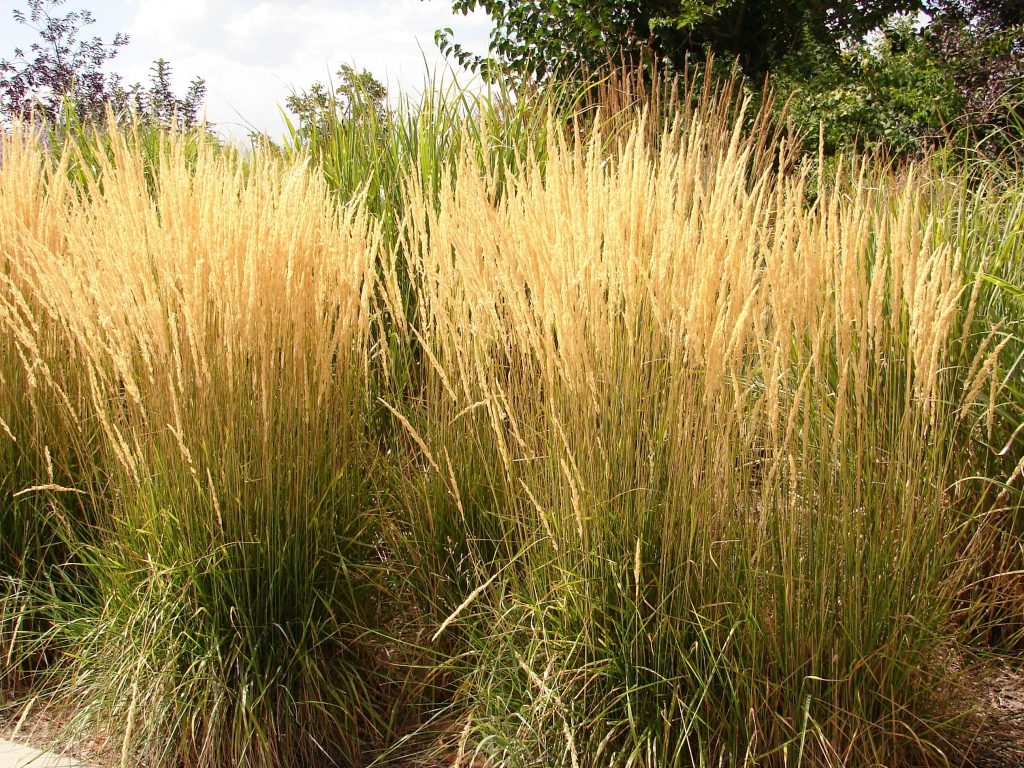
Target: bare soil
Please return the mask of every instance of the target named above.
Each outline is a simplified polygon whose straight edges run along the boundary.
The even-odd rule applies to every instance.
[[[980,701],[975,740],[970,751],[972,756],[960,768],[1024,768],[1024,664],[1004,662],[990,664],[969,674],[971,689],[980,695]],[[117,745],[108,737],[96,736],[69,740],[64,730],[68,717],[49,704],[35,697],[16,707],[0,710],[0,738],[23,743],[42,750],[49,750],[84,761],[98,768],[113,768],[120,763]],[[454,765],[453,758],[417,764],[416,768]],[[485,764],[477,760],[472,766],[464,764],[462,768],[484,768]]]

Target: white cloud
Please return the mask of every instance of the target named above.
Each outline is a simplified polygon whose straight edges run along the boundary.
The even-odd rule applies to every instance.
[[[208,87],[208,117],[228,133],[245,135],[244,121],[275,136],[282,127],[278,107],[294,88],[302,89],[315,80],[326,80],[343,62],[367,69],[392,86],[416,91],[422,84],[427,67],[441,66],[441,58],[433,42],[434,29],[453,26],[458,38],[478,50],[485,48],[489,23],[485,15],[452,15],[447,0],[175,0],[127,0],[130,18],[126,29],[133,41],[117,58],[116,67],[130,81],[145,80],[153,60],[162,56],[173,64],[176,85],[180,91],[193,76],[205,77]]]

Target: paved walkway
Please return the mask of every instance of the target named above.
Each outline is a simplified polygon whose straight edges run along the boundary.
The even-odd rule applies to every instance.
[[[89,768],[86,764],[71,758],[63,758],[22,745],[8,741],[0,740],[0,768]]]

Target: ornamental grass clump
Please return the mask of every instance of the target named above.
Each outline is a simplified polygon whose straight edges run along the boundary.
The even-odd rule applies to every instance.
[[[94,468],[104,483],[102,515],[74,553],[80,575],[53,618],[67,654],[57,666],[56,691],[72,712],[72,729],[100,729],[113,737],[124,760],[160,765],[267,765],[360,760],[363,750],[386,736],[389,686],[377,676],[382,655],[367,638],[384,608],[375,566],[375,453],[364,427],[368,346],[379,232],[358,202],[336,207],[323,181],[301,164],[279,162],[264,156],[242,159],[165,135],[154,167],[147,166],[134,136],[111,133],[82,185],[58,170],[33,194],[46,227],[21,216],[24,245],[6,246],[5,318],[14,330],[14,351],[29,376],[47,361],[33,349],[42,339],[61,348],[74,381],[55,381],[46,395],[92,429]],[[4,175],[46,164],[41,150],[28,142],[5,144]]]
[[[852,163],[808,205],[807,174],[786,166],[786,153],[718,119],[711,104],[651,141],[642,119],[607,152],[599,128],[587,139],[550,132],[543,175],[528,163],[500,185],[467,154],[435,205],[412,183],[406,257],[419,289],[419,313],[406,332],[422,346],[423,386],[398,415],[416,471],[404,492],[408,555],[439,644],[459,651],[453,695],[465,712],[452,749],[497,765],[897,765],[957,760],[972,704],[958,692],[950,656],[959,630],[949,621],[968,576],[963,556],[975,513],[957,504],[954,434],[963,395],[951,355],[964,289],[958,251],[936,236],[936,224],[919,195],[920,169],[888,172],[868,162]]]
[[[581,94],[428,94],[421,105],[350,121],[326,120],[279,152],[265,145],[245,154],[198,136],[148,129],[96,131],[82,124],[58,146],[17,125],[0,140],[0,707],[47,702],[67,723],[63,740],[99,735],[120,764],[187,767],[424,764],[585,767],[935,765],[982,763],[974,748],[998,734],[978,713],[984,681],[971,654],[1019,651],[1022,634],[1022,308],[1019,180],[995,172],[839,158],[822,179],[733,82],[690,79],[648,98],[640,80],[610,79]]]
[[[977,572],[964,596],[963,611],[972,616],[981,643],[1017,654],[1024,648],[1024,388],[1021,375],[1024,370],[1024,207],[1024,188],[1018,168],[980,162],[948,172],[927,191],[941,237],[960,253],[965,290],[961,300],[959,328],[953,347],[962,389],[952,395],[962,404],[957,418],[956,459],[961,477],[957,487],[983,515],[984,534],[977,539],[966,554]]]

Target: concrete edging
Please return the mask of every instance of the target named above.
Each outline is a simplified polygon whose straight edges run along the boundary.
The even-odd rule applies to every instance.
[[[25,745],[0,739],[0,768],[91,768],[86,763],[73,758],[60,756],[32,748]]]

